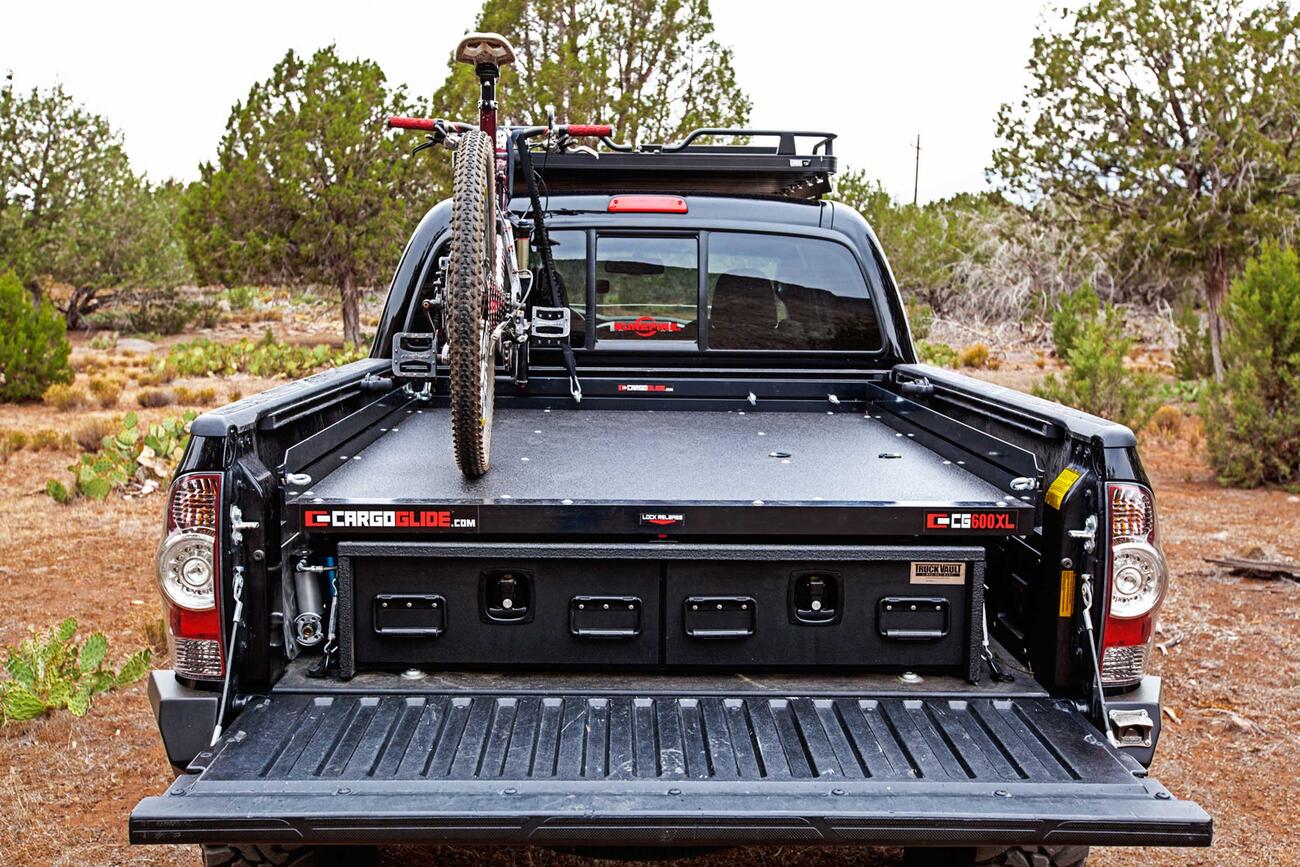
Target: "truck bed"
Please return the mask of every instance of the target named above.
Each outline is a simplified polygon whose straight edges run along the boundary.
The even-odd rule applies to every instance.
[[[474,510],[475,531],[492,532],[506,525],[491,523],[485,509],[508,509],[515,528],[524,507],[542,506],[558,518],[532,530],[584,527],[591,530],[736,533],[811,532],[830,534],[949,532],[946,517],[937,528],[931,515],[955,509],[1008,516],[972,531],[1015,532],[1029,526],[1034,507],[966,469],[961,456],[947,456],[888,424],[881,416],[859,410],[790,412],[611,410],[498,408],[495,417],[492,471],[476,481],[463,478],[452,457],[448,407],[400,410],[379,425],[377,439],[352,453],[345,446],[317,463],[311,474],[320,480],[289,496],[290,511],[375,510],[398,506],[449,506]],[[663,511],[690,507],[675,523]],[[350,518],[349,531],[372,529]],[[746,513],[744,521],[725,520],[738,509]],[[647,525],[646,515],[661,514],[660,523]],[[314,526],[304,520],[304,529],[345,529]]]

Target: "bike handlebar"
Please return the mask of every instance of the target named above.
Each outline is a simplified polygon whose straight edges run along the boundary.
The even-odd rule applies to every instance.
[[[474,128],[472,125],[458,122],[429,118],[424,118],[397,116],[390,116],[387,120],[387,127],[391,129],[404,129],[431,132],[436,130],[439,125],[456,132],[463,132]]]
[[[391,129],[403,129],[433,132],[441,125],[450,131],[463,132],[476,128],[471,124],[428,118],[397,116],[390,116],[387,120],[387,127]],[[572,137],[606,137],[612,135],[613,127],[608,124],[568,124],[555,127],[558,133]],[[545,127],[520,128],[517,133],[527,129],[526,135],[535,135],[547,132]]]
[[[582,137],[586,136],[597,137],[606,137],[611,135],[613,130],[612,126],[607,124],[569,124],[558,127],[558,131],[573,137]]]

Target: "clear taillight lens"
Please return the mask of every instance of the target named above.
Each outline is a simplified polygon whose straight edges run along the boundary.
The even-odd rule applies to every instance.
[[[206,473],[192,473],[177,477],[170,487],[166,520],[167,535],[160,547],[156,560],[157,576],[168,614],[169,636],[175,670],[179,675],[196,679],[220,680],[224,675],[223,646],[216,594],[220,574],[218,553],[219,521],[222,475]]]
[[[1135,685],[1145,675],[1157,612],[1164,597],[1168,578],[1167,564],[1158,544],[1158,530],[1154,498],[1150,490],[1140,485],[1128,483],[1108,483],[1107,490],[1110,543],[1109,581],[1110,595],[1103,635],[1101,669],[1103,683],[1109,686]]]

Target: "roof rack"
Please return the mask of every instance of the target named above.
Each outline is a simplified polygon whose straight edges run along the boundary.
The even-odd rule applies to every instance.
[[[830,191],[830,177],[837,165],[832,149],[836,135],[828,132],[737,128],[705,128],[693,130],[679,142],[635,145],[616,143],[607,137],[600,139],[608,151],[540,155],[533,161],[550,193],[625,193],[652,192],[681,194],[702,193],[779,196],[797,199],[815,199]],[[698,139],[775,138],[775,144],[694,144]],[[800,142],[812,139],[814,144],[800,153]]]

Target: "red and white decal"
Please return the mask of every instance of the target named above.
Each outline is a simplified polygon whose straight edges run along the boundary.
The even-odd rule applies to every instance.
[[[670,333],[682,331],[682,326],[674,321],[659,321],[650,316],[642,316],[630,322],[615,321],[612,326],[613,332],[630,332],[639,337],[648,338],[660,333]]]
[[[618,392],[647,393],[672,393],[675,389],[671,386],[663,384],[648,384],[620,383],[617,387]]]
[[[1010,512],[981,511],[983,512],[930,512],[926,514],[926,529],[944,531],[1016,531],[1015,514]]]
[[[400,529],[455,530],[469,531],[477,529],[477,517],[457,510],[363,509],[306,509],[303,514],[304,529]]]

